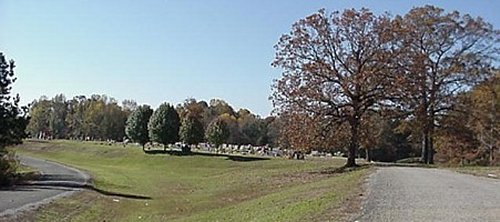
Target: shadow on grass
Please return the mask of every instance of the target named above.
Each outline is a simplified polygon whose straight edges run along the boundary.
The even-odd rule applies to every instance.
[[[340,167],[336,167],[328,168],[317,171],[314,171],[310,173],[317,174],[341,174],[343,173],[355,171],[369,168],[371,166],[368,164],[360,164],[362,165],[357,165],[354,167],[348,167],[344,166]]]
[[[269,158],[262,157],[248,156],[243,156],[226,154],[199,152],[183,152],[179,150],[145,150],[144,152],[151,155],[164,154],[179,156],[198,156],[219,157],[226,157],[227,159],[228,160],[242,162],[256,161],[269,160]]]
[[[128,194],[113,192],[100,189],[95,187],[91,185],[87,185],[85,188],[96,191],[97,192],[104,195],[109,196],[113,196],[127,198],[131,199],[148,200],[152,199],[151,197],[147,196],[138,195],[134,194]]]
[[[56,181],[48,183],[41,181],[26,181],[28,182],[19,183],[15,186],[5,187],[0,188],[0,190],[7,191],[14,191],[12,192],[21,191],[32,191],[36,192],[38,190],[64,190],[68,191],[73,190],[76,188],[81,189],[85,189],[94,191],[106,196],[111,196],[127,198],[131,199],[146,200],[152,199],[151,197],[142,195],[121,193],[103,190],[98,188],[91,184],[85,184],[77,183],[69,181]]]
[[[127,198],[131,199],[148,200],[153,198],[141,195],[121,193],[103,190],[94,186],[93,184],[82,181],[80,179],[70,175],[52,175],[48,174],[44,175],[41,175],[37,173],[30,173],[26,174],[18,175],[16,179],[11,184],[4,186],[0,186],[0,191],[10,191],[14,192],[19,191],[32,191],[36,192],[38,190],[66,190],[68,191],[76,189],[85,189],[94,191],[107,196],[113,196]]]

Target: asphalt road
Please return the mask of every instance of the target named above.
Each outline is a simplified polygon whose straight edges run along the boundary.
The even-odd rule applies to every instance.
[[[69,195],[76,191],[81,190],[78,188],[90,182],[90,177],[86,174],[78,170],[64,166],[60,164],[24,156],[18,156],[22,164],[35,168],[41,171],[41,177],[36,181],[31,181],[24,185],[19,185],[12,188],[0,190],[0,217],[17,213],[19,211],[27,210],[35,208],[41,204],[48,202],[56,198]]]
[[[385,221],[495,221],[500,221],[500,180],[461,174],[441,169],[432,169],[401,167],[380,167],[368,180],[368,192],[364,203],[362,216],[357,221],[368,221],[372,222]]]

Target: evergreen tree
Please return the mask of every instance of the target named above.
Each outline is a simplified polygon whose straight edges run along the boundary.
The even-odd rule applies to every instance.
[[[13,154],[8,152],[5,148],[9,145],[17,144],[21,143],[23,138],[25,138],[25,130],[27,125],[26,108],[19,105],[20,96],[18,95],[12,98],[11,93],[12,85],[15,81],[14,72],[15,64],[13,60],[7,61],[4,55],[0,51],[0,185],[6,183],[15,171],[15,160]]]

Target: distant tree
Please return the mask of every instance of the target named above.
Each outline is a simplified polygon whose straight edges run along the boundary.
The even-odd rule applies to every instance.
[[[157,142],[164,145],[165,150],[168,144],[172,144],[179,141],[179,135],[180,119],[178,114],[174,107],[167,103],[162,103],[159,107],[152,115],[149,121],[148,127],[149,131],[149,135],[152,141]]]
[[[129,114],[136,110],[138,105],[136,101],[128,99],[126,99],[122,101],[122,109],[126,114],[126,116],[131,115]]]
[[[437,160],[455,164],[459,163],[462,165],[466,164],[493,165],[499,163],[497,150],[500,145],[500,123],[497,119],[497,111],[500,107],[500,72],[496,71],[496,74],[489,79],[480,83],[470,91],[461,94],[457,96],[453,103],[453,109],[445,117],[440,120],[440,126],[436,133],[436,149],[439,156]]]
[[[219,147],[225,142],[226,142],[229,136],[230,132],[228,127],[226,123],[223,119],[219,118],[217,118],[210,123],[205,133],[205,136],[208,142],[218,148]]]
[[[127,120],[126,129],[126,133],[129,138],[133,141],[139,143],[142,147],[145,152],[145,144],[150,141],[148,130],[148,124],[151,117],[154,111],[147,105],[143,105],[138,107],[130,115]]]
[[[217,117],[223,114],[228,114],[232,116],[236,116],[235,115],[234,109],[225,101],[220,99],[211,99],[209,103],[209,107],[214,117]]]
[[[67,133],[66,126],[67,104],[65,96],[63,94],[59,94],[54,97],[50,102],[51,102],[51,106],[49,110],[49,117],[48,115],[49,121],[49,129],[50,133],[54,138],[59,139],[65,138]]]
[[[105,117],[105,108],[107,100],[107,97],[99,95],[91,95],[91,97],[87,99],[84,103],[84,107],[85,107],[84,111],[83,128],[84,134],[94,140],[101,140],[105,139],[104,135],[105,131],[103,122]]]
[[[49,101],[46,97],[42,97],[38,100],[34,100],[31,104],[29,112],[30,118],[29,123],[27,127],[27,131],[31,137],[37,138],[41,136],[50,136],[51,131],[49,125],[51,114],[51,107],[52,105],[50,99]]]
[[[415,155],[414,151],[408,139],[410,135],[408,131],[398,127],[401,125],[401,120],[396,118],[389,119],[377,114],[372,115],[368,116],[362,120],[361,141],[361,146],[365,151],[364,156],[362,152],[362,155],[369,161],[373,160],[378,161],[391,162],[406,158]]]
[[[22,143],[22,139],[26,137],[25,130],[27,125],[26,108],[19,105],[20,95],[12,96],[11,95],[12,84],[16,81],[14,74],[15,63],[13,60],[7,61],[3,53],[0,52],[0,185],[8,183],[10,178],[15,171],[15,166],[16,162],[12,153],[10,153],[6,150],[6,146]]]
[[[494,165],[496,163],[500,163],[500,160],[496,159],[498,154],[498,150],[500,146],[500,121],[498,121],[498,110],[500,110],[500,70],[495,70],[495,75],[478,85],[471,93],[471,97],[473,105],[471,116],[473,116],[474,120],[470,125],[481,145],[480,147],[487,151],[490,165]]]
[[[184,119],[188,114],[194,117],[199,117],[200,119],[203,115],[203,114],[207,109],[206,103],[198,102],[196,99],[192,98],[187,98],[182,104],[178,104],[176,108],[178,112],[181,119]]]
[[[180,129],[180,139],[185,143],[190,145],[197,144],[203,141],[204,137],[204,130],[202,122],[198,119],[201,118],[194,115],[189,115],[189,114],[184,117]]]
[[[84,139],[85,134],[83,128],[83,124],[85,113],[85,108],[84,104],[86,100],[86,97],[82,95],[76,96],[72,99],[68,101],[68,105],[67,109],[68,109],[66,117],[66,125],[68,133],[67,136],[72,139]],[[31,115],[34,115],[34,109],[31,110]],[[30,125],[32,124],[33,118],[30,121]]]
[[[278,147],[278,139],[280,135],[280,131],[281,127],[279,118],[278,118],[274,116],[270,116],[266,118],[265,117],[265,121],[267,130],[266,129],[267,144],[272,147]]]
[[[436,161],[445,162],[449,164],[457,164],[464,165],[477,159],[481,154],[478,149],[480,144],[471,126],[476,122],[472,114],[474,109],[472,100],[470,94],[461,94],[455,101],[454,110],[450,111],[440,122],[441,126],[437,131],[435,136],[436,154]]]
[[[126,111],[122,110],[122,109],[114,99],[111,99],[109,103],[104,107],[104,117],[102,125],[103,125],[104,138],[113,140],[117,141],[121,141],[125,135],[125,124],[127,119],[127,115]]]
[[[259,124],[259,120],[256,115],[252,114],[249,110],[245,109],[240,109],[236,114],[238,127],[241,134],[241,137],[239,141],[240,144],[249,144],[256,145],[257,141],[261,135],[261,129]]]
[[[263,120],[259,118],[255,118],[254,120],[244,123],[246,124],[240,125],[240,130],[246,140],[251,144],[256,146],[260,146],[264,145],[268,143],[267,130],[267,126]]]
[[[329,14],[322,10],[295,23],[290,33],[283,35],[275,46],[276,56],[272,65],[283,70],[281,78],[277,80],[273,86],[272,100],[277,114],[288,113],[286,116],[301,118],[312,124],[303,129],[319,130],[315,137],[324,140],[335,139],[324,136],[336,136],[331,129],[335,129],[347,124],[349,135],[349,145],[346,166],[351,167],[356,165],[355,161],[360,141],[360,130],[361,120],[368,110],[377,108],[378,104],[385,99],[388,83],[387,78],[392,72],[391,68],[392,60],[392,38],[390,19],[385,16],[376,16],[366,9],[356,10],[350,9],[340,13],[336,12]],[[302,123],[299,121],[285,121],[289,123]],[[313,135],[299,134],[305,136]]]
[[[226,125],[229,132],[229,136],[225,142],[229,144],[240,144],[247,143],[247,144],[251,141],[246,140],[239,127],[237,119],[235,116],[228,113],[224,113],[217,118],[220,119],[225,122]]]

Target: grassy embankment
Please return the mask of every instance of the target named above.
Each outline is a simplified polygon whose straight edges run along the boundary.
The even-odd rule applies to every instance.
[[[462,167],[457,167],[451,168],[451,169],[461,173],[471,174],[477,176],[487,177],[491,178],[500,179],[500,166],[492,166],[488,167],[482,166],[466,166]]]
[[[71,221],[298,221],[311,220],[315,221],[342,220],[347,216],[346,212],[359,209],[356,202],[364,176],[369,172],[365,169],[341,174],[323,174],[315,173],[327,168],[338,167],[344,164],[344,160],[329,159],[304,161],[296,161],[277,158],[268,160],[242,161],[251,159],[232,159],[222,156],[191,155],[187,156],[176,156],[164,154],[149,155],[143,153],[141,149],[130,145],[126,149],[118,145],[100,145],[88,142],[55,141],[45,142],[27,141],[23,145],[13,148],[20,154],[48,159],[72,166],[88,172],[93,176],[95,185],[100,189],[115,192],[148,196],[151,200],[138,200],[101,195],[90,191],[85,191],[70,197],[61,199],[37,210],[36,214],[27,215],[25,219],[33,219],[39,221],[58,221],[71,219]]]

